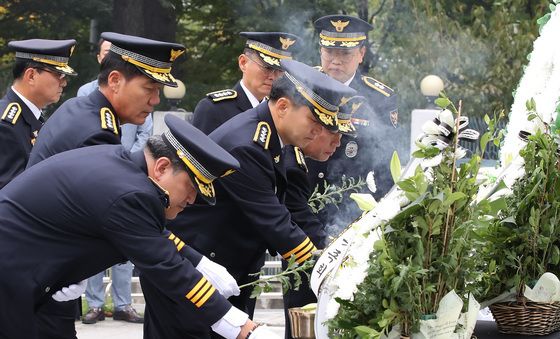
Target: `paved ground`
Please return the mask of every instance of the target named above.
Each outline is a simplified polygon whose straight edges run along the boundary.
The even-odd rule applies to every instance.
[[[79,339],[98,339],[102,338],[115,339],[142,339],[142,325],[128,323],[121,321],[113,321],[111,317],[105,320],[92,325],[88,325],[82,324],[80,320],[76,322],[77,335]],[[267,324],[270,328],[282,338],[284,338],[284,315],[282,309],[257,309],[255,313],[255,321],[261,323]],[[143,312],[143,305],[133,305],[139,312]]]

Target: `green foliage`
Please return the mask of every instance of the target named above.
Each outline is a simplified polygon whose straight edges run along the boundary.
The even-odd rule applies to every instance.
[[[97,19],[100,31],[107,29],[110,25],[112,2],[107,0],[94,0],[88,1],[72,0],[50,1],[19,0],[8,2],[4,5],[0,5],[0,94],[4,95],[4,90],[12,83],[11,69],[15,55],[8,51],[7,43],[12,40],[20,40],[34,38],[57,39],[68,39],[72,38],[77,40],[77,45],[69,64],[78,72],[78,77],[70,77],[68,84],[59,103],[48,109],[49,114],[65,100],[75,96],[79,87],[95,78],[99,68],[93,52],[93,46],[89,44],[90,19]]]
[[[473,203],[480,186],[476,179],[480,166],[480,156],[476,155],[457,167],[454,157],[457,144],[456,138],[453,144],[443,150],[441,164],[433,168],[429,179],[420,166],[412,176],[397,183],[411,203],[391,220],[381,226],[381,239],[375,242],[368,264],[367,276],[359,286],[352,302],[337,299],[340,305],[338,315],[328,323],[332,338],[378,338],[383,333],[388,333],[394,325],[400,325],[403,335],[409,335],[419,330],[419,320],[436,313],[441,298],[452,289],[465,298],[476,287],[471,283],[477,280],[479,263],[472,251],[481,241],[474,231],[478,225],[487,223],[488,215],[497,214],[486,200],[477,205]],[[486,134],[488,141],[499,134],[490,128]],[[446,106],[456,115],[460,114],[450,101]]]
[[[466,0],[394,0],[388,1],[382,12],[374,20],[375,29],[370,36],[374,58],[370,73],[399,91],[399,111],[404,117],[424,101],[419,89],[420,79],[429,74],[436,74],[444,80],[446,92],[451,96],[461,97],[470,104],[462,114],[469,116],[482,116],[483,112],[492,112],[510,108],[513,101],[512,93],[522,74],[527,56],[538,33],[536,19],[549,12],[549,0],[478,1]]]
[[[505,207],[501,214],[501,218],[481,229],[479,236],[487,240],[478,252],[482,259],[481,263],[488,263],[482,267],[485,272],[480,279],[480,292],[485,299],[490,299],[515,288],[518,296],[523,295],[525,285],[531,285],[545,272],[559,274],[560,252],[559,246],[560,236],[560,164],[558,160],[558,145],[554,135],[539,132],[530,136],[526,146],[520,153],[525,163],[525,175],[515,182],[512,195],[505,199]],[[529,114],[534,114],[534,101],[530,101],[527,106]]]
[[[367,184],[361,177],[357,179],[343,175],[341,179],[341,185],[339,186],[332,184],[328,184],[325,180],[322,191],[319,190],[319,185],[316,186],[309,199],[308,204],[313,212],[313,213],[317,213],[327,205],[330,204],[338,205],[343,199],[347,195],[354,192],[357,192]]]
[[[357,15],[373,23],[374,29],[370,34],[371,47],[368,51],[362,69],[367,73],[398,90],[401,121],[407,122],[409,112],[425,101],[418,89],[420,80],[427,74],[436,74],[443,78],[447,92],[454,96],[460,95],[471,104],[467,115],[478,115],[490,108],[490,112],[511,106],[511,96],[538,30],[536,19],[548,13],[550,3],[546,0],[475,1],[469,0],[372,0],[366,1],[336,0],[245,0],[233,2],[220,0],[210,2],[202,0],[181,1],[177,0],[158,0],[162,8],[172,8],[176,18],[175,40],[186,45],[187,52],[179,61],[174,74],[186,83],[187,95],[182,104],[188,110],[193,110],[196,104],[207,92],[233,86],[241,76],[236,60],[243,48],[243,39],[237,34],[242,31],[277,30],[298,34],[305,41],[303,49],[296,58],[312,65],[319,64],[317,37],[311,23],[322,15],[340,13]],[[47,1],[19,0],[0,5],[0,89],[6,88],[11,80],[9,70],[12,59],[6,48],[6,41],[36,37],[61,39],[74,38],[79,42],[70,63],[80,75],[70,81],[61,102],[75,95],[78,87],[96,76],[98,69],[92,45],[88,43],[91,18],[98,20],[98,32],[112,30],[127,18],[113,17],[113,0],[73,0]],[[153,25],[154,17],[146,14],[141,26],[156,31],[162,28]],[[546,23],[546,17],[539,20],[539,25]]]
[[[253,286],[253,289],[250,297],[255,298],[264,292],[269,292],[273,291],[274,287],[271,283],[274,282],[280,282],[284,293],[291,289],[297,291],[301,285],[302,281],[302,275],[306,276],[308,281],[310,276],[309,272],[313,267],[315,263],[315,259],[309,259],[303,262],[301,265],[296,262],[296,258],[293,254],[288,261],[287,269],[278,274],[264,277],[249,283],[239,286],[239,289]],[[264,270],[250,275],[253,276],[264,276],[265,274]]]

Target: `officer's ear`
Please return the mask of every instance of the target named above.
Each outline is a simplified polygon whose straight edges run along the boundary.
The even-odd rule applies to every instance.
[[[117,93],[119,89],[121,83],[124,79],[124,75],[120,72],[116,70],[112,70],[109,74],[107,78],[107,83],[109,88],[115,93]]]
[[[366,47],[365,46],[361,46],[358,51],[359,53],[360,59],[359,63],[361,64],[363,62],[365,55],[366,51]]]
[[[38,69],[30,67],[28,68],[26,68],[23,73],[21,79],[26,83],[32,83],[35,81],[35,77],[39,75]]]
[[[250,61],[246,54],[240,54],[238,58],[238,64],[240,69],[243,73],[246,71],[247,67],[247,65],[249,62]]]
[[[275,101],[274,104],[277,112],[280,117],[284,118],[293,105],[293,104],[288,98],[284,97],[281,97]]]
[[[172,163],[170,159],[166,157],[161,157],[156,159],[155,159],[153,167],[154,173],[154,177],[156,180],[160,180],[163,175],[165,175],[166,172],[170,170],[172,171],[173,170],[172,165]]]

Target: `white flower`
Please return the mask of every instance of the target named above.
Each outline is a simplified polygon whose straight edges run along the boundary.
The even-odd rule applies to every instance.
[[[374,176],[374,172],[373,170],[369,172],[368,173],[366,177],[366,183],[369,190],[373,193],[374,193],[378,190],[377,189]]]
[[[557,36],[560,31],[560,6],[557,6],[550,19],[543,28],[540,36],[534,43],[534,47],[530,61],[519,84],[511,111],[507,128],[507,133],[500,151],[500,158],[502,166],[507,166],[509,160],[517,157],[520,149],[524,146],[524,142],[518,138],[519,130],[534,132],[536,128],[542,128],[542,123],[535,120],[541,120],[547,123],[552,123],[555,118],[555,110],[560,92],[560,46],[557,42]],[[537,111],[540,117],[531,121],[527,120],[526,102],[533,97],[535,101]]]

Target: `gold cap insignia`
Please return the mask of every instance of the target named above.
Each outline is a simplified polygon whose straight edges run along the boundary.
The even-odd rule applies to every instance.
[[[340,101],[340,105],[338,106],[342,106],[346,104],[351,98],[342,97]]]
[[[282,45],[282,49],[285,50],[286,50],[292,45],[296,42],[296,41],[289,38],[285,38],[281,37],[279,39]]]
[[[186,51],[184,50],[177,50],[171,49],[170,56],[170,61],[172,62],[178,57]]]
[[[344,28],[349,24],[349,21],[342,22],[341,20],[335,21],[330,20],[331,23],[335,28],[337,32],[343,32]]]

